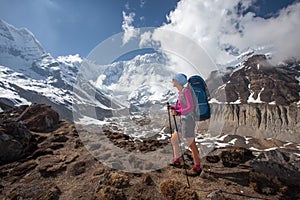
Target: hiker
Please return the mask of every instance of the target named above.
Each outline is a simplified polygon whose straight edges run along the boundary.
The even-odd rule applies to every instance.
[[[176,131],[172,134],[171,141],[173,147],[174,159],[172,165],[175,166],[181,166],[180,157],[181,157],[180,152],[179,141],[179,137],[184,139],[184,140],[189,146],[192,152],[192,154],[194,165],[192,169],[186,171],[186,175],[193,176],[200,175],[201,171],[200,162],[200,156],[198,148],[195,141],[195,128],[194,109],[193,90],[188,87],[183,87],[187,82],[187,78],[185,74],[180,73],[175,75],[172,80],[173,86],[177,88],[179,92],[178,93],[178,98],[176,106],[171,107],[170,111],[173,116],[180,116],[180,123],[178,127],[178,132]],[[182,95],[184,95],[186,104],[186,106],[182,100]]]

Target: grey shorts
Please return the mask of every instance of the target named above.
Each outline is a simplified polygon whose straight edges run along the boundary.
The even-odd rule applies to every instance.
[[[181,122],[178,128],[179,132],[181,132],[184,139],[185,138],[190,138],[195,137],[195,121],[193,117],[194,116],[188,115],[182,115],[181,118]]]

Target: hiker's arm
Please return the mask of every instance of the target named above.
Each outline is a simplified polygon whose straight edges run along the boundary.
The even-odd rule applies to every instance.
[[[173,110],[177,113],[171,113],[174,115],[180,115],[181,114],[180,110],[181,110],[180,102],[178,100],[176,104],[176,105],[171,107],[171,110]]]
[[[177,111],[181,109],[182,108],[178,105],[174,106],[172,106],[171,109],[176,110],[177,110]]]
[[[177,116],[175,115],[180,115],[181,113],[180,114],[180,109],[181,109],[179,105],[175,105],[177,106],[172,106],[171,109],[171,114]]]
[[[186,107],[183,108],[183,106],[180,110],[180,113],[184,115],[189,113],[193,112],[194,108],[194,103],[192,94],[190,90],[186,89],[185,88],[184,93],[186,101],[186,105],[187,103]]]

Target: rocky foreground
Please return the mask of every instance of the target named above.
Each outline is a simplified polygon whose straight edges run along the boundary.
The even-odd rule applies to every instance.
[[[235,139],[235,145],[216,149],[201,159],[203,171],[199,177],[189,177],[190,187],[187,187],[187,181],[183,173],[185,169],[168,166],[161,169],[145,173],[128,173],[115,170],[105,166],[92,156],[83,144],[74,125],[64,120],[59,120],[59,115],[46,105],[34,105],[30,106],[24,106],[1,113],[0,120],[0,199],[126,199],[257,199],[300,199],[300,145],[272,139],[252,139],[250,143],[245,141],[240,135],[228,135],[224,140],[231,141]],[[141,142],[136,145],[120,132],[106,129],[105,134],[114,144],[132,151],[137,150],[144,152],[159,148],[169,142],[150,140]],[[187,166],[191,167],[192,162],[190,152],[186,151],[185,156]],[[258,151],[253,149],[268,149],[268,151]]]

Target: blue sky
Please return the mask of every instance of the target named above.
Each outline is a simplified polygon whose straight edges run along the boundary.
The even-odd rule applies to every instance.
[[[137,27],[143,27],[147,26],[156,27],[162,25],[166,20],[166,16],[170,11],[176,7],[177,0],[169,0],[165,1],[157,0],[146,1],[134,0],[127,1],[119,0],[0,0],[0,18],[18,28],[25,27],[31,31],[41,43],[48,52],[55,56],[73,54],[78,53],[82,56],[86,56],[99,42],[113,35],[122,31],[123,13],[135,13],[135,20],[133,25]]]
[[[292,4],[300,4],[298,0],[226,0],[222,1],[208,0],[123,0],[12,0],[0,0],[0,18],[11,24],[17,28],[25,27],[29,29],[41,43],[45,50],[54,56],[74,54],[79,54],[84,58],[97,44],[113,35],[125,30],[126,28],[153,27],[167,27],[193,38],[207,46],[208,52],[217,58],[221,57],[220,62],[228,58],[219,52],[225,49],[232,49],[237,52],[247,48],[253,43],[257,45],[266,45],[261,43],[266,40],[265,35],[256,33],[261,30],[265,32],[271,31],[275,28],[271,24],[281,25],[282,20],[292,21],[288,18],[297,18],[300,6],[289,8],[289,10],[282,11]],[[283,32],[275,36],[267,41],[270,42],[281,39],[285,33]],[[289,24],[286,30],[294,33],[293,25],[285,22],[284,24]],[[217,15],[227,9],[226,19]],[[229,26],[235,26],[227,30],[225,24],[230,20]],[[288,37],[294,38],[297,32]],[[298,31],[299,22],[295,25]],[[291,52],[296,50],[289,48]],[[246,16],[241,17],[241,13]],[[253,38],[247,35],[253,35]],[[293,17],[290,13],[294,13]],[[232,29],[239,29],[238,31]]]

